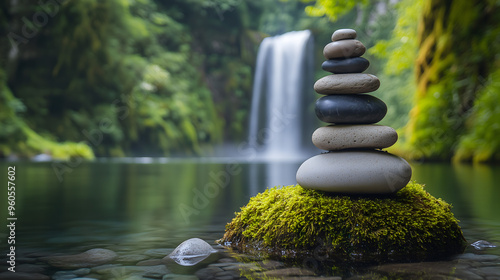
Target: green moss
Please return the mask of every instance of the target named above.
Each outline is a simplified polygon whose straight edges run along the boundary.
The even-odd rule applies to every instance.
[[[465,244],[461,230],[451,211],[451,206],[442,200],[435,198],[423,190],[423,186],[415,183],[410,183],[394,195],[379,197],[333,195],[303,188],[299,186],[290,186],[270,189],[252,198],[226,227],[226,233],[219,242],[224,245],[237,249],[245,253],[259,255],[263,257],[275,257],[296,260],[312,257],[334,262],[377,263],[391,261],[416,261],[441,258],[462,252]]]

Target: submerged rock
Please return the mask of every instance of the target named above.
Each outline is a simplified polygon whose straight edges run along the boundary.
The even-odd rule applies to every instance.
[[[226,227],[226,231],[219,243],[248,254],[299,261],[308,258],[320,257],[321,261],[337,263],[373,263],[417,261],[445,258],[463,251],[465,243],[461,229],[451,211],[451,206],[445,202],[432,196],[423,190],[423,186],[412,182],[394,195],[358,196],[336,195],[294,186],[270,189],[252,198],[249,202]]]
[[[476,250],[483,250],[487,248],[493,248],[497,247],[497,246],[487,241],[483,240],[479,240],[471,244]]]
[[[71,255],[49,256],[40,258],[40,260],[46,262],[50,265],[56,267],[65,269],[84,268],[94,267],[103,264],[108,263],[117,258],[117,253],[107,249],[95,248],[79,254]]]
[[[205,259],[211,254],[217,252],[212,246],[203,240],[198,238],[191,238],[181,243],[174,251],[164,258],[168,258],[172,259],[177,263],[184,266],[192,266],[200,262]]]

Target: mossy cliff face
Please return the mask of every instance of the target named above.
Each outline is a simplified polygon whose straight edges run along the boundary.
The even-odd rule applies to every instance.
[[[465,244],[461,229],[451,211],[451,206],[440,199],[435,198],[423,190],[423,186],[415,183],[409,183],[406,187],[392,196],[372,197],[333,195],[311,190],[306,190],[299,186],[292,186],[270,189],[252,198],[226,227],[226,233],[219,242],[226,246],[234,248],[248,254],[255,254],[265,257],[298,260],[321,255],[321,260],[336,262],[373,263],[396,261],[420,261],[447,257],[462,252]]]

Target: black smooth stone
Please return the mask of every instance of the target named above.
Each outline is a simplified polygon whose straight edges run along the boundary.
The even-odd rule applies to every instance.
[[[366,70],[369,66],[369,62],[367,59],[360,57],[351,58],[333,59],[327,60],[322,63],[322,69],[329,72],[336,74],[353,73],[360,73]]]
[[[336,95],[330,95],[319,98],[316,103],[315,110],[317,117],[323,122],[339,124],[369,124],[378,122],[383,119],[387,111],[387,106],[383,101],[371,95],[363,94],[340,94]]]

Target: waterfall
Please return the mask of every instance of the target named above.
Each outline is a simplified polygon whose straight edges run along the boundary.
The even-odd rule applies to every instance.
[[[255,148],[260,157],[275,159],[304,157],[312,147],[310,136],[315,126],[313,109],[315,96],[312,90],[314,66],[313,39],[310,30],[289,32],[282,35],[265,38],[259,48],[254,79],[249,129],[249,145]]]

